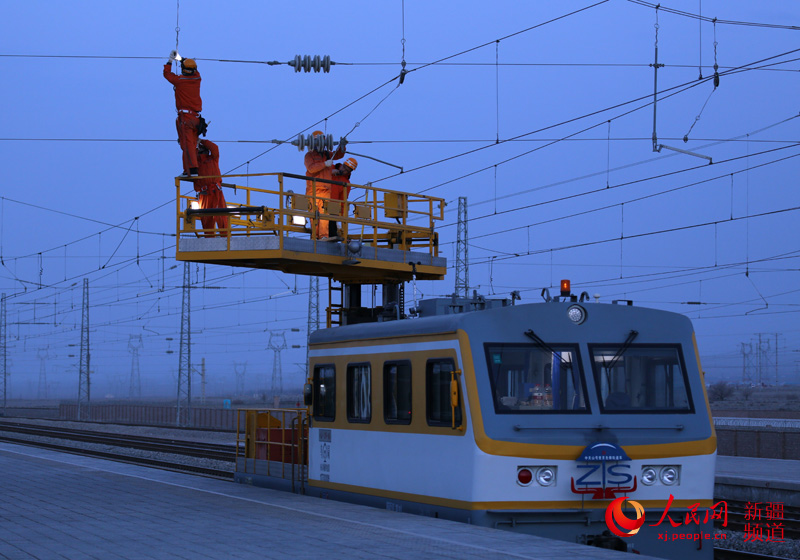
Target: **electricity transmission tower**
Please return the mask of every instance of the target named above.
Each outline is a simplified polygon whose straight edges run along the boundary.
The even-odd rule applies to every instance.
[[[0,298],[0,376],[2,376],[2,380],[0,380],[0,390],[2,399],[3,415],[5,416],[6,409],[7,381],[8,374],[7,363],[7,327],[6,304],[6,295],[4,292]]]
[[[141,393],[140,369],[139,356],[139,351],[143,346],[143,340],[141,335],[130,335],[128,345],[128,349],[132,356],[129,390],[129,398],[141,398]]]
[[[246,366],[247,368],[247,362],[242,363],[234,362],[234,368],[236,380],[236,395],[243,395],[244,393]]]
[[[190,263],[186,262],[184,266],[184,277],[182,301],[178,380],[177,384],[176,425],[181,426],[188,426],[191,422],[191,330],[190,307]]]
[[[83,284],[80,351],[79,372],[78,407],[78,420],[90,420],[90,359],[89,336],[89,290],[88,279],[84,277]]]
[[[206,386],[207,381],[206,377],[206,373],[205,356],[201,360],[201,369],[200,373],[201,379],[201,404],[205,406]]]
[[[37,356],[40,361],[40,366],[38,382],[37,398],[41,400],[47,398],[46,361],[52,357],[49,354],[48,348],[40,348],[37,353]]]
[[[269,347],[274,352],[271,391],[276,408],[278,407],[280,398],[283,392],[282,380],[281,351],[287,348],[285,333],[281,331],[277,332],[270,332]]]
[[[742,360],[742,383],[753,383],[752,379],[751,370],[755,367],[752,343],[741,343]]]
[[[468,222],[467,197],[459,197],[458,202],[457,236],[456,249],[455,280],[455,292],[456,296],[469,297],[468,240]]]
[[[780,333],[757,333],[758,341],[757,345],[758,351],[758,380],[759,384],[766,383],[770,369],[774,369],[775,379],[775,384],[778,385],[778,361],[779,339]],[[774,362],[771,357],[771,345],[769,337],[775,335]]]
[[[309,296],[308,311],[307,334],[307,347],[306,362],[308,362],[309,342],[311,333],[319,329],[320,327],[319,292],[319,277],[315,276],[311,276],[309,279]]]

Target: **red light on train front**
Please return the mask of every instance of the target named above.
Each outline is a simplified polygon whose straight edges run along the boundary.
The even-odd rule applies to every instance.
[[[560,283],[560,291],[562,297],[569,297],[571,294],[571,282],[567,279],[563,279]]]
[[[517,482],[522,486],[526,486],[530,485],[533,479],[533,474],[531,470],[525,467],[519,467],[517,474]]]

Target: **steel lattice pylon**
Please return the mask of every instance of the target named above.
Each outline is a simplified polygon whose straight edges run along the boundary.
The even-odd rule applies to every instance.
[[[177,385],[176,424],[180,426],[187,426],[191,424],[191,331],[190,308],[190,263],[186,262],[184,266],[184,278],[182,302],[178,381]]]
[[[234,368],[236,379],[236,395],[243,395],[245,390],[245,375],[247,366],[247,362],[239,363],[234,361]]]
[[[37,399],[46,399],[47,397],[46,361],[51,357],[47,348],[40,348],[36,355],[40,361],[40,366],[38,382]]]
[[[2,400],[3,414],[5,416],[6,403],[8,370],[7,369],[7,329],[6,306],[6,295],[4,292],[0,300],[0,378],[0,400]]]
[[[84,277],[83,284],[83,293],[81,323],[80,357],[79,368],[78,409],[78,420],[90,420],[90,414],[91,393],[90,370],[89,327],[89,288],[88,279]]]
[[[207,380],[206,375],[205,356],[201,360],[201,369],[200,373],[201,379],[201,406],[205,405],[206,385]]]
[[[467,197],[459,197],[458,202],[457,236],[456,249],[455,280],[455,294],[465,298],[469,297],[468,242],[468,222]]]
[[[320,328],[319,305],[319,277],[315,276],[311,276],[309,279],[309,294],[308,311],[307,334],[307,348],[306,363],[308,363],[309,353],[309,342],[311,333],[319,329]]]
[[[281,332],[270,332],[269,347],[274,352],[273,359],[273,365],[271,391],[273,399],[278,399],[283,395],[282,378],[281,349],[282,350],[287,348],[285,333]]]
[[[143,346],[143,340],[141,335],[130,335],[128,346],[128,348],[132,355],[131,370],[129,389],[129,398],[141,398],[140,366],[139,357],[139,351]]]

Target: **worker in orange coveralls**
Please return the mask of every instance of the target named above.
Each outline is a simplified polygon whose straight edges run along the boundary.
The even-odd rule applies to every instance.
[[[333,165],[332,176],[333,180],[338,182],[347,183],[347,185],[335,184],[331,184],[331,199],[341,201],[342,203],[342,214],[347,216],[347,200],[351,187],[349,186],[351,173],[357,168],[357,159],[350,157],[343,163]],[[329,227],[329,235],[335,238],[338,234],[336,222],[331,221]]]
[[[172,51],[170,58],[164,66],[162,75],[174,86],[177,115],[176,124],[178,135],[178,141],[183,153],[183,177],[197,176],[198,172],[197,153],[196,149],[198,141],[202,107],[200,92],[201,77],[197,70],[196,62],[192,59],[185,58],[181,59],[176,51]],[[180,60],[181,68],[181,75],[174,74],[171,70],[171,63],[173,59]]]
[[[221,174],[219,166],[219,150],[217,145],[209,140],[200,140],[197,146],[197,151],[196,155],[199,169],[200,178],[194,181],[194,187],[198,197],[199,204],[201,209],[226,208],[226,203],[221,188]],[[220,236],[227,237],[229,218],[223,215],[201,216],[201,223],[204,230],[213,230],[216,221],[216,227],[222,230]],[[215,233],[211,231],[204,231],[204,237],[214,237]]]
[[[340,159],[345,155],[345,147],[340,145],[334,154],[330,154],[327,150],[322,151],[310,150],[305,156],[304,161],[306,169],[306,176],[318,179],[333,180],[332,172],[333,160]],[[331,198],[331,183],[317,183],[307,179],[306,195],[309,199],[310,205],[315,203],[310,199],[314,194],[318,197],[315,202],[317,212],[324,213],[323,206],[326,198]],[[336,241],[336,238],[329,237],[329,224],[327,220],[317,220],[317,226],[313,234],[313,238],[328,241]],[[323,135],[323,131],[314,131],[311,135],[315,137]],[[315,210],[312,206],[309,210]]]

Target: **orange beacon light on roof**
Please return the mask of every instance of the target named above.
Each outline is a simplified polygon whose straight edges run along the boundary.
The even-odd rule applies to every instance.
[[[567,297],[571,295],[571,285],[570,280],[566,279],[562,279],[560,283],[560,291],[562,297]]]

